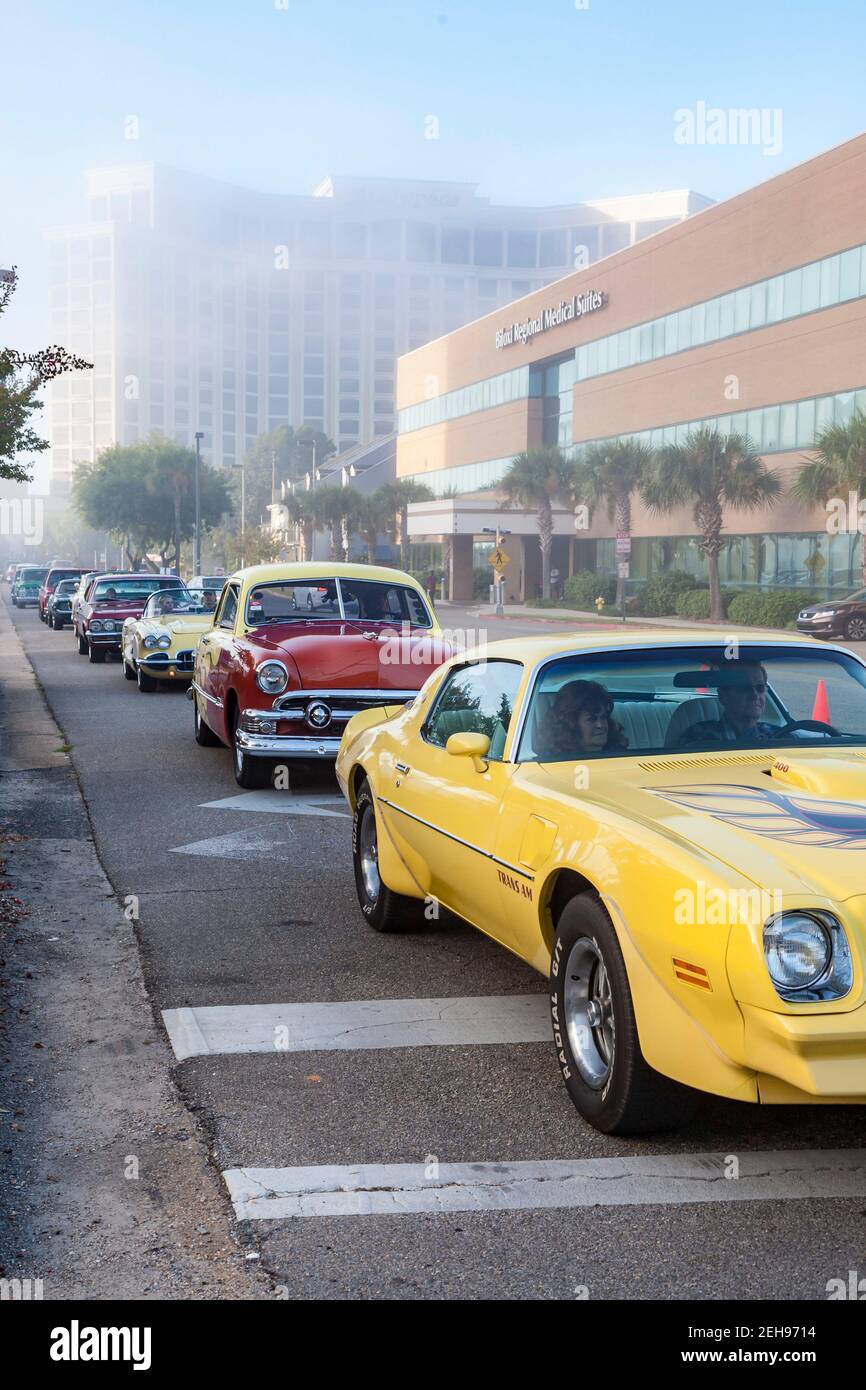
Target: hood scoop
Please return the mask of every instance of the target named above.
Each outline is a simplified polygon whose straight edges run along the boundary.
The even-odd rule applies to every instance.
[[[823,753],[814,758],[776,758],[771,767],[769,775],[773,781],[787,788],[822,797],[855,801],[862,804],[866,799],[866,761],[861,754],[852,751],[848,754],[830,755]]]

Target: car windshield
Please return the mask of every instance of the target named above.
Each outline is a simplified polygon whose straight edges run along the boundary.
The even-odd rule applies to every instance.
[[[19,573],[19,581],[27,584],[40,583],[44,580],[48,572],[46,569],[26,568]]]
[[[70,579],[60,580],[55,591],[55,597],[71,596],[76,590],[78,581]]]
[[[147,577],[125,578],[107,578],[96,583],[90,600],[95,603],[117,603],[132,604],[145,601],[156,590],[177,587],[177,581],[161,579],[158,575],[151,578]]]
[[[158,591],[152,594],[145,605],[142,615],[143,619],[151,619],[179,615],[202,615],[214,612],[219,595],[217,591],[210,589],[205,590],[197,589],[192,591],[184,587],[176,587]]]
[[[711,751],[723,748],[834,747],[866,744],[866,666],[847,652],[813,651],[807,646],[736,644],[575,655],[545,663],[537,677],[522,725],[518,755],[519,760],[560,761],[634,754]]]
[[[81,574],[81,570],[71,569],[55,570],[51,571],[50,576],[52,583],[56,584],[73,578],[77,581]]]
[[[249,593],[246,610],[246,623],[260,625],[268,622],[305,619],[354,619],[369,623],[382,622],[428,627],[432,625],[429,613],[419,593],[405,585],[379,581],[324,577],[318,580],[279,581],[255,586]]]

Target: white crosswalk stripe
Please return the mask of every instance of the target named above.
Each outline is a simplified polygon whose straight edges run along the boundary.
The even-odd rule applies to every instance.
[[[305,1004],[284,1004],[168,1009],[162,1017],[177,1059],[216,1054],[378,1049],[438,1045],[463,1045],[550,1042],[552,1030],[546,993],[472,998],[393,999]]]
[[[784,1199],[859,1198],[866,1196],[866,1150],[746,1153],[739,1159],[739,1176],[728,1176],[728,1157],[721,1154],[625,1157],[567,1161],[440,1164],[431,1177],[431,1165],[380,1164],[285,1168],[236,1168],[222,1173],[238,1220],[570,1208],[600,1206],[761,1201]]]
[[[210,802],[200,804],[203,809],[310,816],[345,819],[349,817],[349,810],[346,801],[339,793],[327,790],[307,792],[295,792],[288,790],[265,789],[240,794]]]

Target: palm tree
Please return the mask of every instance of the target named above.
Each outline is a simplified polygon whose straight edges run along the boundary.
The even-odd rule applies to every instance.
[[[550,598],[550,564],[553,533],[553,503],[557,500],[571,503],[574,489],[573,466],[560,449],[553,445],[544,445],[521,453],[513,458],[508,470],[496,487],[504,494],[506,507],[519,506],[527,510],[536,509],[542,565],[542,593],[544,598]]]
[[[330,531],[330,559],[334,561],[343,558],[343,523],[346,518],[350,501],[348,494],[349,490],[337,485],[326,485],[312,490],[310,494],[312,511],[318,523],[317,529],[324,527]]]
[[[376,561],[376,553],[378,534],[389,529],[394,522],[394,510],[392,500],[385,487],[365,496],[355,493],[355,503],[356,507],[355,522],[366,542],[368,562],[373,565]]]
[[[574,466],[574,497],[576,502],[586,504],[591,510],[604,503],[617,535],[631,536],[631,509],[633,496],[640,491],[649,474],[653,457],[651,449],[635,441],[624,439],[614,439],[587,447]],[[616,604],[621,610],[625,600],[625,579],[617,575]]]
[[[386,494],[395,524],[401,558],[401,568],[408,571],[409,563],[408,510],[410,504],[422,501],[432,500],[434,495],[429,487],[412,479],[406,478],[385,484],[381,491]]]
[[[829,425],[819,432],[814,442],[812,455],[803,462],[798,475],[790,490],[791,496],[804,506],[812,507],[825,505],[831,498],[841,498],[847,513],[848,495],[852,492],[859,496],[866,494],[866,413],[859,410],[852,415],[847,423]],[[866,586],[866,543],[861,556],[862,582]]]
[[[311,494],[307,492],[290,492],[286,499],[286,506],[290,520],[299,528],[302,556],[305,561],[312,559],[313,539],[315,524],[313,512],[309,502]]]
[[[710,597],[711,620],[721,622],[723,618],[718,559],[723,543],[724,507],[732,507],[752,511],[772,504],[782,490],[780,480],[755,452],[747,436],[734,433],[724,435],[709,427],[701,427],[689,433],[683,445],[666,446],[657,454],[651,471],[641,490],[647,504],[656,514],[667,513],[691,502],[702,548],[707,556]]]

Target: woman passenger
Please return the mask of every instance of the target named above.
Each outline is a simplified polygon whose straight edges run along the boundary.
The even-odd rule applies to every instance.
[[[583,680],[573,680],[560,688],[553,700],[539,753],[539,758],[579,758],[585,755],[619,751],[628,747],[628,740],[620,724],[612,718],[613,700],[606,688],[598,682]]]

